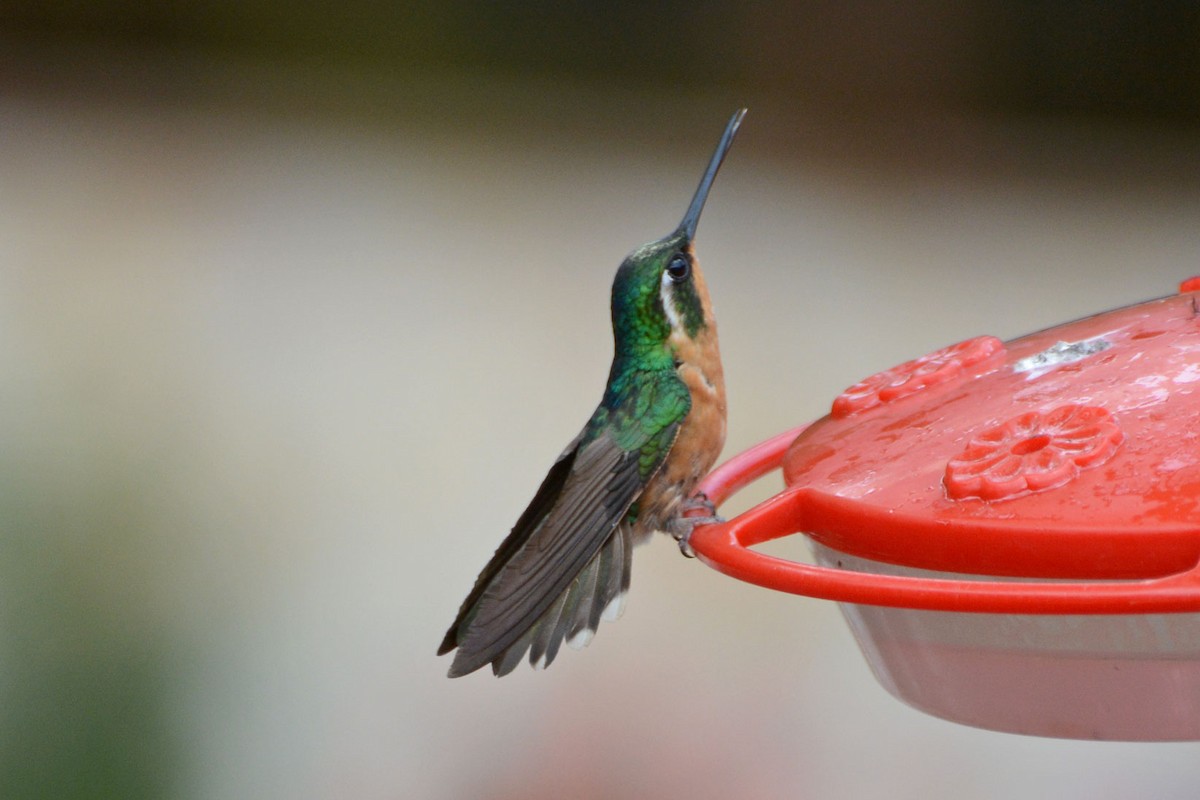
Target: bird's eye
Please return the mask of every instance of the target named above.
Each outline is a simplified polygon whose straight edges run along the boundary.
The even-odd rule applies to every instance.
[[[680,253],[673,256],[666,269],[668,275],[672,281],[678,283],[687,279],[690,274],[690,262],[684,254]]]

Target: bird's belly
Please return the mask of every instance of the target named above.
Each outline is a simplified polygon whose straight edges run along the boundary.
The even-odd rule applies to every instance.
[[[723,447],[726,433],[726,409],[723,377],[718,370],[715,376],[706,375],[700,368],[684,365],[679,372],[691,392],[692,405],[662,466],[648,484],[638,501],[637,532],[644,536],[655,530],[677,533],[680,505],[714,464]]]

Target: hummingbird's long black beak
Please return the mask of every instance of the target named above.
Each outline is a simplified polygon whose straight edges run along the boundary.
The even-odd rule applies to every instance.
[[[747,111],[745,107],[733,114],[702,178],[690,205],[677,231],[685,235],[688,241],[693,240],[699,218],[716,175],[730,147],[741,122]]]

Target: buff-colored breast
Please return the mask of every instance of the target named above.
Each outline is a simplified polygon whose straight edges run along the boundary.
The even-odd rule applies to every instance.
[[[639,526],[643,531],[662,530],[673,532],[678,522],[679,505],[714,464],[723,447],[726,433],[726,398],[723,371],[720,357],[716,322],[713,316],[706,284],[697,264],[692,275],[705,313],[705,324],[692,339],[682,330],[673,331],[668,342],[678,363],[677,372],[688,388],[691,398],[691,409],[681,425],[675,441],[663,465],[644,491],[639,503]]]

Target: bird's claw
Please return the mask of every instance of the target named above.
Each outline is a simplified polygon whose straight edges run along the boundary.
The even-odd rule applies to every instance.
[[[682,555],[687,558],[695,558],[695,552],[689,542],[690,536],[685,536],[678,539],[679,548]]]
[[[679,545],[682,554],[686,557],[691,558],[695,558],[695,553],[690,544],[690,537],[695,527],[699,526],[724,522],[723,517],[715,516],[697,517],[687,518],[688,528],[686,531],[676,534],[675,537]]]

